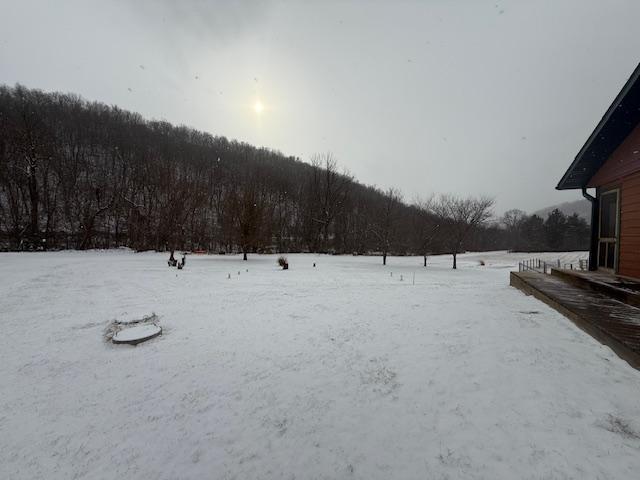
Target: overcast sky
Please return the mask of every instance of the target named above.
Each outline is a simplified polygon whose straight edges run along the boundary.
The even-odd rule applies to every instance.
[[[579,192],[556,192],[555,185],[637,64],[640,51],[640,0],[427,0],[420,2],[258,2],[81,0],[77,1],[0,0],[0,82],[74,93],[168,121],[282,151],[308,161],[313,153],[332,151],[341,165],[363,183],[402,188],[406,200],[436,192],[496,196],[498,213],[515,207],[530,211],[561,201],[579,199]],[[259,115],[253,107],[258,100],[266,107]]]

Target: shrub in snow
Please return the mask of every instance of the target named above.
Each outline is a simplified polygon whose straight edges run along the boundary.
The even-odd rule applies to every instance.
[[[279,256],[277,260],[278,265],[282,267],[283,270],[287,270],[288,268],[288,261],[286,257],[282,256]]]
[[[168,261],[168,265],[169,267],[173,267],[177,266],[177,261],[175,258],[174,254],[174,250],[171,250],[171,252],[170,257]]]

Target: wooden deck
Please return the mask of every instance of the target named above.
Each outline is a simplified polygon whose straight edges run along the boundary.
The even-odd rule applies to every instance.
[[[611,274],[603,273],[598,271],[592,272],[588,271],[570,270],[551,269],[551,274],[559,277],[563,280],[575,285],[580,288],[585,288],[601,292],[608,296],[633,306],[640,307],[640,283],[636,281],[627,279]]]
[[[579,286],[566,280],[559,276],[527,271],[529,272],[511,272],[510,284],[519,289],[538,298],[570,319],[580,328],[611,348],[622,358],[635,368],[640,369],[640,308],[620,301],[603,292]]]

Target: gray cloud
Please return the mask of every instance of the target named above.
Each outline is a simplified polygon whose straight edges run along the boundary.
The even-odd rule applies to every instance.
[[[401,187],[407,198],[441,191],[496,195],[498,210],[514,207],[530,210],[578,197],[575,192],[554,192],[554,185],[639,60],[640,40],[635,33],[640,3],[635,1],[542,0],[390,2],[325,2],[85,1],[50,2],[27,0],[18,3],[0,0],[0,82],[73,92],[159,118],[267,146],[307,159],[314,152],[332,150],[342,164],[365,183]],[[268,107],[264,115],[257,119],[249,106],[260,97]]]

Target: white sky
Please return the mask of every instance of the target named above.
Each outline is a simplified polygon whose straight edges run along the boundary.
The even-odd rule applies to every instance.
[[[407,200],[437,192],[495,195],[498,213],[516,207],[530,211],[561,201],[579,199],[579,192],[556,192],[556,183],[637,64],[640,47],[640,0],[435,0],[419,2],[250,2],[82,0],[70,1],[0,0],[0,83],[71,92],[157,118],[279,150],[307,161],[314,152],[333,151],[341,165],[366,184],[401,187]],[[258,117],[251,107],[258,97],[267,109]]]

